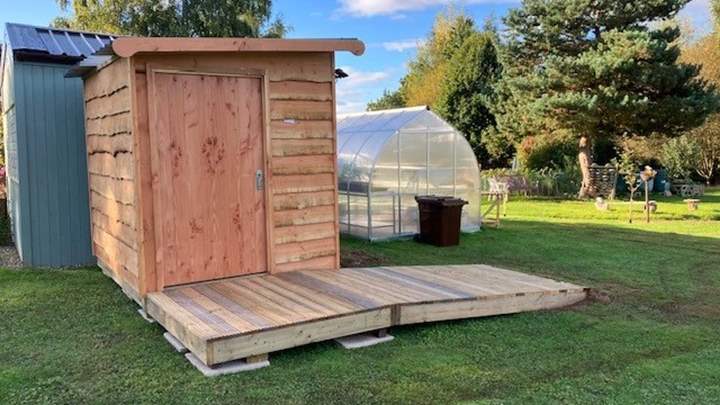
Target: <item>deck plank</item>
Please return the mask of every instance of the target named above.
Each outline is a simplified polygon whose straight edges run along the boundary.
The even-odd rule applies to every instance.
[[[261,295],[242,286],[235,283],[226,286],[227,291],[230,295],[232,299],[237,300],[252,310],[256,314],[265,318],[272,322],[272,327],[278,327],[302,321],[304,317],[288,308],[266,299]]]
[[[197,298],[188,294],[192,294],[192,289],[185,289],[183,290],[172,290],[167,292],[167,295],[174,301],[214,330],[220,333],[236,333],[241,330],[232,325],[225,319],[217,314],[215,310],[203,306]],[[221,309],[218,305],[217,309]]]
[[[484,265],[449,265],[363,268],[333,270],[304,270],[275,274],[264,274],[175,287],[148,295],[147,311],[177,337],[196,355],[209,365],[297,346],[306,343],[404,324],[504,314],[553,308],[572,304],[585,298],[586,290],[580,286]]]
[[[254,290],[258,294],[279,305],[282,305],[306,318],[321,317],[324,315],[331,315],[337,313],[334,311],[330,311],[326,308],[317,305],[309,304],[306,300],[300,299],[295,295],[290,294],[286,291],[273,289],[271,285],[265,284],[262,279],[257,279],[253,280],[248,280],[238,284]]]
[[[362,286],[366,289],[377,289],[391,294],[396,297],[402,302],[422,301],[435,298],[435,295],[429,292],[420,290],[411,285],[404,283],[400,285],[389,283],[385,280],[381,279],[366,271],[345,271],[341,270],[340,275]]]
[[[261,328],[273,327],[275,324],[272,319],[267,318],[257,313],[245,305],[245,300],[239,299],[239,297],[233,295],[229,289],[229,285],[222,283],[202,285],[195,288],[196,291],[223,308],[227,309],[228,311],[244,320],[256,329]]]
[[[271,283],[278,288],[283,289],[291,293],[296,294],[303,299],[310,303],[322,306],[335,313],[342,312],[350,312],[362,310],[363,308],[348,301],[331,296],[322,294],[310,289],[279,278],[275,276],[268,276],[263,279],[267,282]]]
[[[494,271],[473,266],[449,266],[442,268],[438,266],[419,266],[419,270],[425,270],[438,275],[444,275],[453,279],[472,285],[476,285],[480,284],[483,287],[507,294],[513,294],[520,290],[526,291],[528,288],[532,291],[546,291],[549,289],[544,286],[526,282],[520,280],[499,275]],[[410,272],[416,269],[409,269]]]
[[[361,274],[367,278],[383,284],[397,288],[402,288],[408,291],[411,291],[422,297],[422,300],[434,300],[457,299],[458,295],[449,293],[435,289],[422,283],[413,282],[406,279],[396,277],[393,275],[386,272],[381,268],[373,269],[372,267],[367,269],[362,269]]]
[[[577,287],[569,283],[561,282],[533,275],[485,265],[476,265],[471,269],[479,269],[491,272],[498,275],[503,275],[509,278],[545,286],[546,287],[553,290],[565,288],[570,288]]]
[[[405,282],[413,285],[423,287],[429,290],[434,291],[441,295],[445,295],[448,298],[454,298],[458,299],[475,297],[475,295],[470,292],[460,289],[458,285],[449,286],[447,282],[442,284],[438,282],[425,279],[409,273],[400,269],[394,269],[386,267],[366,270],[377,274],[381,273],[387,277],[401,282]]]
[[[317,273],[312,276],[319,278],[325,282],[341,287],[359,295],[372,299],[376,304],[376,306],[386,306],[412,299],[398,291],[391,291],[381,285],[375,284],[369,284],[365,281],[360,280],[349,277],[348,272],[342,271],[332,274],[325,274]]]
[[[497,285],[494,283],[488,283],[479,273],[474,283],[461,279],[455,277],[451,277],[447,274],[439,274],[435,271],[430,271],[426,268],[412,267],[401,267],[394,270],[400,271],[404,274],[440,284],[450,288],[456,289],[477,296],[504,294],[508,294],[516,290],[513,285]]]
[[[372,300],[359,293],[354,292],[344,287],[322,281],[314,276],[314,272],[303,272],[298,271],[279,274],[278,277],[295,283],[324,294],[344,299],[354,304],[366,309],[374,308],[383,304]]]

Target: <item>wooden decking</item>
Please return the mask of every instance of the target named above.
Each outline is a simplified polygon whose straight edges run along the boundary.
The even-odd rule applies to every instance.
[[[310,343],[405,324],[495,315],[562,307],[585,299],[586,291],[583,287],[483,265],[463,265],[459,266],[354,268],[337,271],[299,271],[272,275],[264,274],[173,288],[148,295],[146,311],[206,364],[213,365]]]

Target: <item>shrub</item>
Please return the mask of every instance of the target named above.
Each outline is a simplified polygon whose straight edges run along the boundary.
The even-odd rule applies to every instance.
[[[578,164],[572,156],[564,156],[560,164],[554,167],[546,167],[536,170],[527,170],[527,176],[533,187],[536,194],[547,196],[563,196],[567,197],[576,195],[582,181],[582,175]]]
[[[526,137],[519,146],[518,151],[518,157],[524,169],[532,171],[547,168],[554,168],[563,167],[569,158],[575,158],[578,152],[577,145],[573,141],[566,139],[540,135],[536,136]]]
[[[689,181],[691,175],[696,169],[700,154],[700,145],[692,138],[686,135],[669,140],[662,148],[661,153],[661,161],[671,179]]]

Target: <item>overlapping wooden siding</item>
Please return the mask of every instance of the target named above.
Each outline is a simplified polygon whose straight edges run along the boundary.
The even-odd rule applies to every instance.
[[[274,208],[273,217],[276,272],[313,268],[328,269],[336,268],[337,239],[336,230],[336,164],[333,128],[334,107],[332,81],[320,82],[298,80],[271,81],[269,87],[271,127],[271,167],[273,179]]]
[[[334,269],[339,265],[338,259],[336,196],[336,167],[334,125],[334,63],[331,53],[294,53],[278,54],[246,53],[239,57],[235,54],[208,53],[201,55],[138,55],[133,59],[137,75],[144,75],[148,68],[167,68],[219,74],[251,72],[265,74],[267,81],[267,113],[269,136],[267,148],[269,173],[266,174],[266,185],[271,191],[269,205],[273,265],[270,271],[284,271],[309,268]]]
[[[135,298],[139,298],[138,281],[139,274],[137,229],[135,169],[131,109],[131,91],[127,59],[119,59],[87,79],[85,84],[86,137],[88,153],[88,163],[93,249],[102,267]]]

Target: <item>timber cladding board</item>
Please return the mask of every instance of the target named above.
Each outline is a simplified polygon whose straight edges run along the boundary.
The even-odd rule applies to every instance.
[[[337,229],[334,223],[337,219],[335,186],[336,168],[334,133],[334,104],[333,79],[323,82],[312,80],[293,80],[271,81],[269,85],[272,188],[273,196],[273,217],[276,271],[290,271],[307,268],[332,269],[338,267],[337,258]]]
[[[99,73],[88,78],[85,82],[85,118],[89,192],[92,229],[93,250],[106,272],[127,291],[132,291],[134,296],[139,296],[138,282],[139,270],[137,251],[136,212],[135,208],[136,192],[134,181],[135,171],[131,133],[131,90],[128,78],[128,60],[119,59],[105,67]]]
[[[263,111],[265,118],[266,199],[265,203],[270,272],[282,272],[307,269],[338,269],[338,256],[336,179],[334,57],[328,52],[259,53],[208,53],[189,54],[138,54],[130,58],[118,58],[87,78],[85,82],[86,132],[94,249],[115,279],[131,285],[141,296],[163,288],[156,266],[160,249],[156,244],[154,201],[159,198],[155,189],[158,180],[151,170],[152,152],[156,146],[151,138],[152,115],[158,112],[153,104],[154,71],[185,73],[210,77],[262,77]],[[181,108],[181,103],[172,104],[169,97],[178,95],[173,92],[163,101],[169,109]]]

